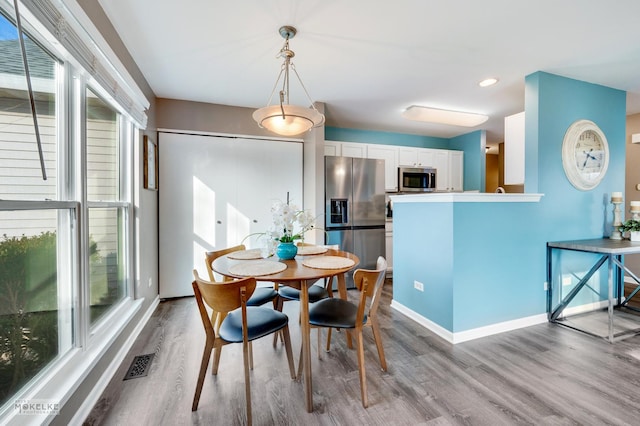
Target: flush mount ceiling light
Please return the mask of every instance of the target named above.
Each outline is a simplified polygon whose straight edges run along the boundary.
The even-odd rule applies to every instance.
[[[411,120],[450,125],[468,127],[473,127],[481,124],[488,120],[488,116],[479,114],[438,109],[413,105],[406,109],[402,114],[406,118]]]
[[[488,78],[479,82],[478,85],[481,87],[488,87],[494,85],[498,82],[498,79],[496,78]]]
[[[323,124],[325,117],[315,107],[291,60],[296,55],[289,47],[289,40],[293,38],[297,32],[296,28],[289,26],[284,26],[279,29],[280,35],[284,38],[285,42],[277,57],[283,57],[284,61],[277,79],[266,106],[255,111],[252,116],[259,126],[279,135],[288,136],[298,135]],[[310,103],[309,107],[289,105],[289,77],[290,69],[295,74]],[[282,77],[282,84],[279,94],[279,105],[271,105],[271,100]]]

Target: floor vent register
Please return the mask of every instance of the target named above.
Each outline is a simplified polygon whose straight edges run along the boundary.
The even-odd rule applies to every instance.
[[[135,357],[132,362],[123,380],[133,379],[147,376],[148,373],[155,354],[151,353],[151,354],[140,355]]]

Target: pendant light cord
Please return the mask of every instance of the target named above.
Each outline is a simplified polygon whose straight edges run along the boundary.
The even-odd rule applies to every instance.
[[[273,87],[266,106],[270,105],[279,83],[284,73],[282,89],[279,93],[281,111],[284,119],[285,113],[283,105],[285,104],[289,105],[289,70],[291,69],[297,78],[308,100],[311,107],[312,108],[317,111],[312,99],[296,69],[295,64],[291,62],[291,57],[295,56],[295,53],[289,49],[289,39],[287,38],[283,46],[276,57],[284,57],[285,59],[281,67],[280,72]]]

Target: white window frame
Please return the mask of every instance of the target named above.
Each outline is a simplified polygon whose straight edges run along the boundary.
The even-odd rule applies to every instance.
[[[56,415],[17,416],[12,401],[20,399],[57,401],[61,408],[92,370],[94,366],[117,339],[142,306],[143,299],[134,300],[135,269],[136,265],[134,239],[134,148],[141,126],[139,103],[135,103],[137,114],[132,115],[104,89],[100,87],[88,71],[78,66],[81,62],[74,59],[47,29],[47,25],[40,22],[22,7],[23,21],[30,36],[37,39],[58,58],[63,58],[64,65],[58,67],[60,71],[57,76],[56,110],[58,125],[58,189],[60,201],[22,201],[0,200],[0,211],[56,209],[71,211],[70,215],[59,214],[58,235],[69,230],[71,237],[68,242],[58,237],[58,252],[71,253],[75,260],[71,267],[60,267],[61,258],[58,262],[58,282],[70,283],[68,288],[60,289],[59,302],[73,304],[72,317],[59,318],[60,342],[66,344],[76,337],[71,349],[61,354],[0,408],[0,423],[17,424],[26,421],[46,424],[53,420]],[[125,297],[115,305],[91,329],[89,325],[88,236],[88,209],[92,207],[113,207],[126,209],[123,235],[125,239],[126,279]],[[120,200],[107,202],[88,202],[86,198],[86,131],[85,90],[89,87],[118,112],[120,123]],[[7,0],[0,0],[0,5],[11,17],[12,9]],[[52,5],[48,0],[36,0],[28,3]],[[71,320],[74,327],[68,327]],[[78,24],[74,21],[74,29]]]

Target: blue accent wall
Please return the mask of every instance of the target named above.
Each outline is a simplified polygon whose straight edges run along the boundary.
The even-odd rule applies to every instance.
[[[477,190],[481,192],[485,191],[486,171],[486,131],[480,130],[449,139],[449,149],[464,151],[464,173],[463,178],[464,190],[468,191]]]
[[[611,233],[606,224],[611,222],[612,207],[609,194],[614,191],[625,191],[626,92],[542,72],[538,72],[526,77],[525,118],[525,141],[526,147],[525,192],[538,192],[546,194],[543,201],[545,207],[542,218],[554,232],[556,240],[584,238],[598,238]],[[608,141],[610,156],[608,171],[605,177],[597,187],[589,191],[581,191],[572,186],[564,172],[561,155],[564,135],[571,124],[579,119],[587,119],[596,123],[602,130]]]
[[[625,191],[625,158],[626,94],[622,91],[537,71],[525,78],[525,192],[545,194],[539,203],[479,202],[405,203],[394,201],[394,300],[453,333],[546,313],[546,242],[598,238],[610,235],[612,218],[611,191]],[[578,119],[592,119],[603,131],[609,143],[610,161],[607,175],[597,187],[589,191],[580,191],[571,185],[564,174],[561,155],[564,135],[569,126]],[[565,295],[591,267],[598,255],[554,250],[554,272],[551,285]],[[607,270],[602,268],[570,307],[606,300]],[[424,283],[424,292],[417,291],[413,286],[414,279]],[[562,278],[570,280],[569,286],[562,286]]]
[[[445,138],[387,132],[343,128],[331,127],[325,127],[325,139],[334,141],[355,142],[376,144],[405,146],[425,148],[449,149],[449,139]]]

